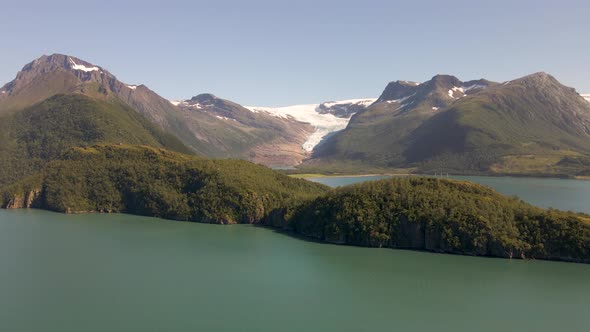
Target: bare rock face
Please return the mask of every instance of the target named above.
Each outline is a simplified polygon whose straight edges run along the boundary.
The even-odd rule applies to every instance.
[[[16,194],[12,197],[8,199],[2,204],[2,208],[11,209],[28,208],[32,208],[41,207],[41,189],[34,189],[24,193]]]
[[[149,119],[165,128],[173,126],[173,114],[178,112],[172,104],[144,86],[128,85],[120,81],[112,74],[103,68],[72,56],[57,54],[47,56],[45,55],[24,66],[18,73],[15,79],[1,88],[3,97],[0,101],[0,111],[14,110],[32,105],[59,93],[80,93],[108,99],[117,98],[123,101],[143,114]]]
[[[193,132],[198,133],[199,138],[215,149],[215,157],[225,157],[245,159],[260,164],[268,166],[290,166],[299,164],[308,156],[302,146],[314,129],[310,124],[301,122],[289,117],[278,117],[265,112],[254,112],[234,102],[207,93],[195,96],[190,99],[178,102],[177,106],[185,112],[185,120]]]
[[[510,82],[504,87],[512,89],[532,105],[542,105],[544,109],[551,110],[543,113],[540,106],[531,108],[532,117],[543,117],[550,121],[554,124],[566,130],[570,130],[574,129],[583,135],[590,135],[590,104],[573,88],[562,85],[559,81],[552,76],[544,72],[538,72]]]
[[[337,117],[342,118],[349,118],[353,115],[357,113],[362,111],[375,102],[375,99],[369,98],[370,99],[347,100],[335,102],[325,102],[320,104],[317,108],[317,112],[320,114],[332,114]]]

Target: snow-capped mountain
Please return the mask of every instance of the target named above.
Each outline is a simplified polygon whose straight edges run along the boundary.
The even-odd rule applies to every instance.
[[[170,101],[185,113],[184,118],[199,136],[201,140],[206,141],[211,148],[208,155],[216,157],[248,159],[253,162],[275,167],[280,167],[298,165],[308,156],[302,147],[303,143],[314,130],[311,125],[298,121],[291,117],[277,117],[265,112],[255,113],[232,101],[220,98],[212,94],[206,93],[193,96],[190,100]]]
[[[305,151],[310,152],[325,138],[332,133],[344,129],[347,125],[352,115],[375,102],[377,98],[368,98],[364,99],[355,99],[339,101],[334,101],[317,104],[306,104],[281,107],[269,107],[247,106],[245,107],[255,113],[267,113],[276,117],[283,118],[291,118],[300,122],[308,123],[314,127],[314,131],[306,140],[302,146]]]

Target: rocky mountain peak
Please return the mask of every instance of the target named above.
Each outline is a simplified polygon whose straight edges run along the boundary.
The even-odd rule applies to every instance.
[[[28,86],[38,84],[41,82],[47,82],[51,85],[63,85],[67,81],[71,82],[76,81],[80,83],[87,82],[96,82],[107,85],[117,79],[105,70],[88,62],[72,56],[61,54],[53,54],[51,55],[44,55],[25,65],[17,74],[14,80],[6,84],[2,89],[8,95],[16,93]]]
[[[511,82],[523,84],[527,86],[545,87],[545,88],[549,87],[553,87],[562,86],[556,78],[549,74],[545,72],[538,72],[520,78]]]
[[[190,104],[198,103],[201,104],[213,104],[219,100],[221,100],[219,98],[214,95],[210,93],[205,93],[192,97],[190,100],[186,101]]]
[[[416,83],[411,83],[407,81],[401,81],[397,80],[399,81],[390,82],[386,87],[379,98],[377,102],[381,102],[391,100],[397,100],[407,96],[415,92],[420,84]]]
[[[451,75],[442,74],[438,74],[434,76],[433,76],[429,82],[437,86],[444,87],[460,86],[464,83],[461,81],[456,77]]]
[[[60,70],[66,70],[75,72],[90,73],[95,72],[99,74],[104,74],[106,71],[100,67],[92,64],[88,62],[72,56],[60,54],[54,54],[50,55],[44,55],[37,59],[25,65],[19,73],[23,75],[33,72],[34,74],[48,73]]]

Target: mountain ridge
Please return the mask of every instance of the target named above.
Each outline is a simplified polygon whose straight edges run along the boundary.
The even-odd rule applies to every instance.
[[[552,76],[542,71],[510,81],[497,83],[482,79],[463,82],[450,75],[436,75],[431,80],[418,84],[404,84],[399,81],[389,83],[377,102],[353,116],[347,128],[331,137],[314,151],[313,158],[302,167],[309,169],[336,169],[338,164],[356,164],[355,169],[370,167],[389,168],[405,168],[411,171],[426,172],[444,171],[462,174],[495,174],[584,175],[590,171],[590,165],[586,161],[590,144],[590,104],[572,88],[564,86]],[[571,158],[578,160],[574,163],[567,162]]]

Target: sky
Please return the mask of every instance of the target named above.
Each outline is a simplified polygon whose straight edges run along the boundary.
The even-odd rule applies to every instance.
[[[590,92],[590,0],[433,1],[320,1],[297,0],[285,1],[148,1],[79,1],[54,0],[50,1],[0,0],[0,85],[10,81],[25,64],[45,54],[59,53],[71,55],[107,69],[125,83],[144,84],[167,99],[186,99],[201,93],[209,93],[250,106],[279,106],[358,98],[378,97],[388,82],[398,80],[426,81],[436,74],[452,74],[463,80],[484,78],[501,82],[544,70],[581,93]]]

